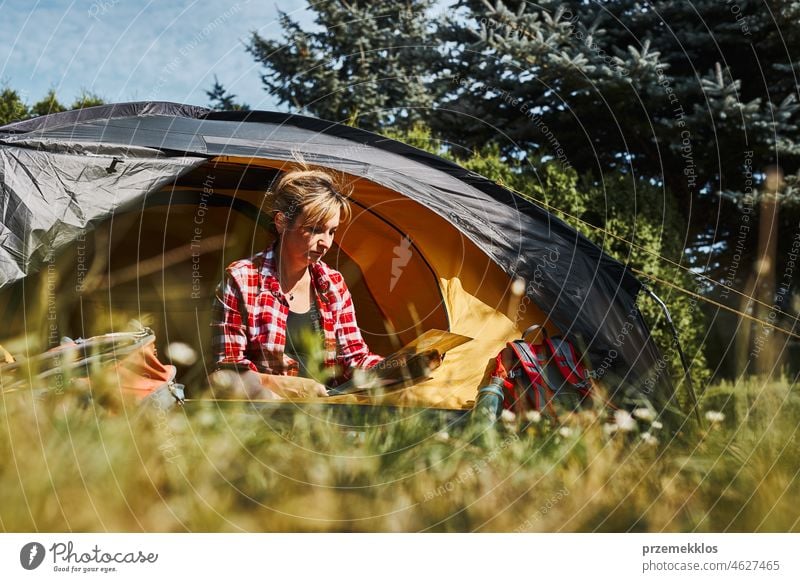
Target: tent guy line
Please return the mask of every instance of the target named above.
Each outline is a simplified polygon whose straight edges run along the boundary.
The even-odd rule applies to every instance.
[[[800,339],[800,335],[794,332],[775,325],[763,320],[725,305],[714,300],[703,296],[689,290],[683,288],[671,282],[658,277],[635,268],[630,267],[632,271],[640,275],[681,292],[727,311],[731,312],[744,318],[760,324],[767,328],[773,329],[796,339]]]

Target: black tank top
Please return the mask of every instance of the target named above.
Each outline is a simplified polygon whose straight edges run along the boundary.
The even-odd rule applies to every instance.
[[[290,310],[287,318],[285,354],[299,362],[299,376],[307,378],[313,378],[312,372],[308,368],[311,358],[315,353],[319,357],[323,346],[319,313],[315,298],[312,298],[310,310],[304,313],[297,313]]]

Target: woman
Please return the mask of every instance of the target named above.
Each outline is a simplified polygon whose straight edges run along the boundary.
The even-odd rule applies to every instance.
[[[314,362],[321,352],[323,369],[331,374],[339,370],[345,378],[356,368],[369,368],[381,361],[381,357],[370,352],[358,329],[351,295],[340,273],[327,266],[321,259],[330,249],[340,223],[348,220],[351,212],[348,200],[337,187],[334,178],[322,170],[302,169],[285,173],[274,188],[272,209],[273,221],[271,228],[277,239],[271,248],[252,257],[231,263],[218,289],[214,304],[212,347],[217,370],[236,369],[247,396],[288,397],[325,396],[324,378],[314,377]],[[311,383],[286,382],[286,375],[313,378]],[[220,384],[220,374],[211,381]]]

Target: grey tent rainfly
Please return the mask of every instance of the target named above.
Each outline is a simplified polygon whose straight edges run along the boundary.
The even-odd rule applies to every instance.
[[[417,403],[444,408],[466,408],[485,375],[486,364],[504,344],[534,322],[585,347],[590,366],[603,372],[613,395],[643,395],[663,405],[673,396],[662,358],[635,303],[643,286],[626,267],[551,213],[497,184],[444,159],[377,134],[310,117],[263,111],[216,112],[200,107],[161,102],[138,102],[101,106],[40,117],[0,127],[0,283],[7,312],[19,314],[25,280],[58,264],[60,271],[58,299],[70,311],[57,319],[66,332],[92,321],[110,321],[107,314],[116,309],[134,315],[146,310],[156,318],[160,342],[184,340],[202,349],[206,338],[210,298],[227,262],[259,252],[271,237],[265,227],[269,199],[264,194],[272,180],[301,155],[306,161],[339,173],[351,186],[355,213],[325,260],[345,275],[356,299],[359,322],[369,343],[386,353],[429,329],[445,329],[474,339],[449,353],[432,384],[410,391]],[[511,292],[518,278],[525,282],[524,297]],[[82,322],[75,321],[76,298],[80,300]]]

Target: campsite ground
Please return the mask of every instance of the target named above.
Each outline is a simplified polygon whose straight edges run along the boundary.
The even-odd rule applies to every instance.
[[[4,531],[678,531],[799,531],[800,453],[796,447],[800,397],[790,381],[760,382],[753,380],[737,385],[721,384],[707,389],[702,404],[709,417],[703,430],[690,423],[672,432],[641,410],[638,418],[621,417],[614,431],[592,411],[584,412],[557,429],[534,417],[509,419],[491,430],[479,425],[463,429],[418,416],[398,418],[387,411],[374,427],[361,431],[342,428],[325,411],[298,412],[280,420],[253,415],[246,407],[191,406],[171,413],[154,407],[143,414],[94,383],[94,405],[75,393],[38,401],[26,393],[5,394],[1,403],[0,456],[0,524]]]

